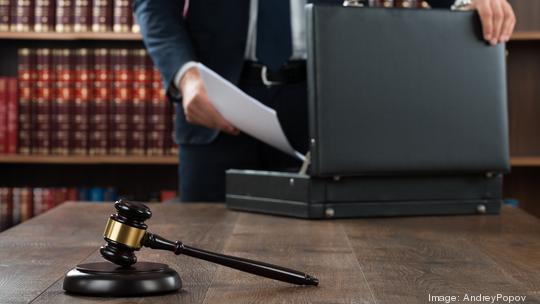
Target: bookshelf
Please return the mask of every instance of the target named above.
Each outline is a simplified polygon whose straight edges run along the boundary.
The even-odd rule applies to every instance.
[[[105,32],[101,33],[97,32],[77,33],[67,33],[45,32],[0,32],[0,39],[9,40],[62,40],[66,41],[77,40],[101,40],[105,41],[109,40],[118,41],[142,41],[142,36],[138,33],[125,33]]]
[[[0,155],[0,163],[25,164],[69,164],[92,165],[115,164],[123,164],[130,165],[128,164],[149,165],[178,165],[178,156],[77,156],[33,155]]]
[[[540,183],[540,108],[540,87],[537,83],[540,79],[540,1],[520,0],[509,0],[515,9],[518,20],[515,31],[507,45],[508,55],[507,59],[511,157],[512,171],[505,179],[505,197],[518,199],[522,208],[540,217],[540,191],[536,189]],[[38,185],[60,186],[66,184],[73,185],[86,182],[91,178],[101,180],[104,184],[114,184],[127,191],[143,192],[161,188],[177,188],[177,156],[51,156],[29,155],[0,155],[0,183],[7,183],[12,186],[23,185]],[[0,32],[0,40],[2,44],[0,51],[0,75],[16,75],[16,48],[21,47],[128,47],[142,46],[141,35],[137,33],[116,33],[112,32],[94,33],[72,33]]]

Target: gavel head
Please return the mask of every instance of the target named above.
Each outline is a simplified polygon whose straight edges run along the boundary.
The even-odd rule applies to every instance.
[[[114,205],[118,213],[110,215],[109,219],[105,228],[104,237],[106,244],[100,248],[101,255],[107,260],[118,265],[125,266],[129,266],[136,263],[137,259],[134,252],[141,248],[143,239],[146,233],[147,226],[144,222],[151,217],[152,213],[146,205],[138,202],[130,202],[123,200],[119,200]]]

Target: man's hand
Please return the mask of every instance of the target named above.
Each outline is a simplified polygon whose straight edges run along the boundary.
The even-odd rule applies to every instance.
[[[239,134],[239,131],[220,114],[212,104],[209,99],[206,91],[204,87],[203,82],[197,69],[194,67],[186,71],[182,77],[178,86],[181,91],[183,98],[183,107],[186,118],[188,122],[213,129],[217,129],[224,132],[235,135]]]
[[[507,42],[510,38],[515,26],[516,18],[513,10],[510,4],[505,0],[474,0],[471,8],[476,9],[479,13],[483,28],[484,39],[492,45],[499,43]]]

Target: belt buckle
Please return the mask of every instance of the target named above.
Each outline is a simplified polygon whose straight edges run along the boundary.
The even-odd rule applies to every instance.
[[[265,86],[270,87],[274,85],[279,85],[283,84],[282,82],[274,81],[270,81],[267,76],[267,72],[268,70],[266,65],[263,65],[261,69],[261,78],[262,82]]]

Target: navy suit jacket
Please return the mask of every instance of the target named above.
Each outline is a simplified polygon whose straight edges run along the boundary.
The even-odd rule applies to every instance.
[[[189,61],[200,61],[233,83],[237,83],[243,66],[248,26],[250,0],[190,0],[187,16],[183,19],[184,0],[134,0],[134,11],[142,33],[146,47],[155,64],[161,73],[165,87],[168,93],[176,73],[183,64]],[[203,144],[211,142],[218,135],[217,131],[188,123],[185,119],[182,107],[178,106],[177,112],[176,139],[179,144]],[[434,7],[449,7],[455,0],[430,0],[430,5]],[[313,0],[307,2],[341,4],[343,0]]]

